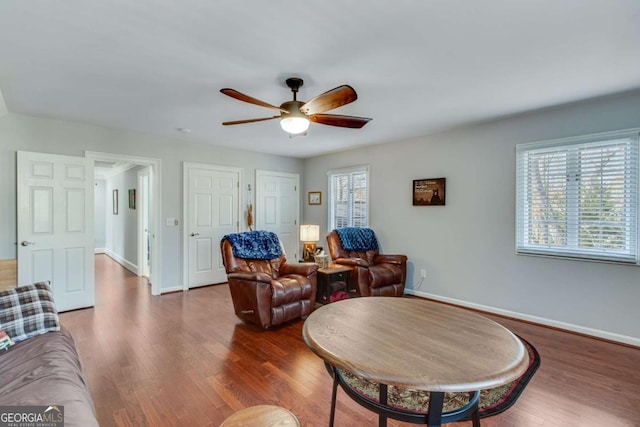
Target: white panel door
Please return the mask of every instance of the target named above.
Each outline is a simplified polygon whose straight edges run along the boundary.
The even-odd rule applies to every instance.
[[[93,306],[95,301],[94,276],[94,235],[93,214],[94,206],[93,185],[94,181],[93,162],[84,158],[19,151],[17,155],[17,233],[18,285],[50,280],[57,309],[63,311]]]
[[[187,190],[188,196],[185,230],[188,234],[188,288],[226,282],[226,275],[220,251],[220,240],[226,234],[238,232],[239,223],[239,184],[240,174],[238,170],[210,165],[204,165],[189,163],[185,163],[185,178],[188,184]]]
[[[256,205],[255,209],[256,229],[271,231],[277,234],[285,249],[287,260],[297,260],[300,245],[298,224],[299,210],[299,175],[288,173],[270,171],[256,170]]]

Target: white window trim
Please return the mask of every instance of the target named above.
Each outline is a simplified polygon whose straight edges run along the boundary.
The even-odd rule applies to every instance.
[[[367,223],[370,224],[370,166],[365,164],[366,165],[360,165],[331,169],[326,172],[328,182],[327,207],[327,222],[328,232],[331,232],[333,229],[331,224],[332,212],[331,213],[333,198],[333,188],[331,184],[331,179],[333,175],[357,172],[365,172],[367,176],[366,211],[367,219]]]
[[[586,250],[581,253],[574,253],[570,250],[537,249],[520,245],[519,237],[520,233],[526,233],[520,227],[524,228],[526,214],[522,210],[527,208],[521,198],[526,195],[520,190],[524,184],[520,182],[521,166],[520,157],[521,153],[536,149],[536,150],[557,147],[567,147],[594,142],[626,138],[635,139],[636,151],[640,151],[640,128],[629,129],[579,136],[516,144],[516,185],[515,250],[517,255],[525,255],[575,260],[639,266],[640,260],[640,152],[636,160],[636,169],[635,196],[635,259],[619,259],[614,256],[610,258],[600,255],[596,257],[590,256]]]
[[[370,166],[366,164],[362,164],[364,165],[358,165],[346,167],[331,169],[326,172],[326,176],[330,176],[334,174],[348,173],[362,171],[366,171],[368,174]]]

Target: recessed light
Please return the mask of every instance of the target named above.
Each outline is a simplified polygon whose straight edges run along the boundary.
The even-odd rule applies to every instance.
[[[191,129],[187,128],[183,128],[181,127],[176,129],[178,130],[178,131],[182,133],[191,133]]]

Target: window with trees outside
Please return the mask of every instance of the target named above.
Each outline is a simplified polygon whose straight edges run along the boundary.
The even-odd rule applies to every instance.
[[[522,144],[517,145],[516,244],[517,253],[542,255],[638,264],[637,236],[638,206],[638,129],[541,142]]]
[[[329,213],[329,230],[344,227],[367,227],[369,218],[368,193],[369,195],[368,183],[369,179],[367,166],[359,166],[357,167],[328,171],[329,185],[329,201],[328,205]]]

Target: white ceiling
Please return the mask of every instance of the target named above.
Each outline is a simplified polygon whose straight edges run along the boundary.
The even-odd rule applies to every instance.
[[[1,0],[0,5],[0,90],[9,112],[73,120],[277,154],[305,157],[359,146],[389,142],[544,107],[640,88],[640,0],[467,0],[325,1],[261,0],[229,1],[109,0]],[[329,113],[370,117],[374,120],[359,130],[312,124],[307,136],[289,139],[276,120],[233,126],[221,126],[222,121],[273,116],[273,111],[225,97],[218,90],[227,86],[276,106],[292,97],[283,80],[297,75],[306,81],[297,99],[305,100],[344,83],[356,89],[359,100]],[[178,128],[190,128],[190,133],[179,133]]]

